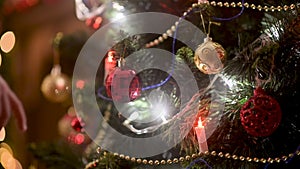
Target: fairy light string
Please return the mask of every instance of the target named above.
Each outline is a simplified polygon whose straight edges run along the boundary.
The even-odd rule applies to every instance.
[[[283,162],[288,163],[296,156],[300,156],[299,145],[295,152],[279,157],[272,158],[272,157],[261,158],[253,157],[249,157],[240,156],[233,154],[214,151],[207,151],[203,153],[196,153],[171,159],[165,159],[159,160],[151,159],[147,159],[132,157],[122,154],[106,152],[103,154],[106,155],[109,153],[114,155],[115,157],[129,161],[139,164],[152,165],[162,165],[178,163],[193,160],[189,167],[200,161],[207,165],[207,167],[212,168],[200,157],[209,156],[214,156],[214,157],[230,159],[248,162],[263,163],[266,169],[270,164]],[[201,6],[202,5],[208,5],[216,7],[224,7],[228,8],[231,7],[235,8],[239,7],[243,9],[236,15],[232,17],[228,18],[221,18],[213,17],[213,19],[222,21],[226,20],[230,20],[235,18],[239,16],[243,13],[245,8],[250,9],[261,11],[270,12],[277,12],[293,10],[296,8],[296,5],[294,4],[279,6],[275,7],[276,6],[268,6],[256,5],[252,3],[250,4],[243,1],[238,3],[232,2],[231,3],[227,2],[205,1],[204,2],[198,1],[198,3],[193,3],[191,7],[189,7],[187,11],[182,14],[184,15],[180,18],[185,18],[192,10]],[[175,47],[174,47],[177,28],[179,21],[176,21],[174,25],[164,33],[156,39],[150,42],[145,45],[146,48],[150,48],[160,44],[170,36],[171,37],[174,32],[173,41],[172,53],[174,54]],[[100,157],[99,159],[95,159],[85,165],[85,169],[90,169],[96,167],[100,161]]]

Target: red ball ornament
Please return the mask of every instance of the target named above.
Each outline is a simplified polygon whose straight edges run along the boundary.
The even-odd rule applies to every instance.
[[[243,106],[240,112],[240,114],[241,122],[247,133],[253,136],[258,137],[262,137],[269,136],[276,130],[280,123],[282,114],[279,103],[273,98],[265,93],[263,89],[259,87],[258,88],[254,90],[254,94]]]
[[[76,117],[74,117],[71,122],[71,125],[74,130],[78,132],[82,132],[83,131],[83,127],[84,125],[81,119]]]
[[[114,101],[123,102],[127,102],[132,101],[138,98],[141,94],[141,89],[140,80],[138,76],[137,77],[135,71],[127,69],[122,69],[118,67],[109,73],[105,81],[106,91],[108,96],[112,98]]]

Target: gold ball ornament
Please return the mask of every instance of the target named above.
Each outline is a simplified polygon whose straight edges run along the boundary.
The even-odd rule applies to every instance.
[[[71,90],[71,81],[69,77],[61,72],[61,68],[59,65],[55,65],[52,69],[50,74],[45,77],[41,85],[41,90],[45,98],[53,102],[63,102],[67,100],[70,96]]]
[[[203,43],[199,45],[195,52],[194,59],[194,61],[198,69],[202,72],[206,74],[215,74],[220,73],[224,66],[223,64],[226,58],[226,52],[224,48],[219,44],[215,42],[212,41],[212,38],[208,37],[206,38],[205,38]]]

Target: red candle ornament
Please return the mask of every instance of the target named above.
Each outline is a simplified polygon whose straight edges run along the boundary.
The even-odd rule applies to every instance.
[[[203,153],[207,151],[208,151],[207,139],[206,138],[205,128],[202,123],[201,118],[202,117],[199,117],[198,122],[196,127],[194,127],[194,129],[196,133],[199,146],[199,152],[203,152]]]

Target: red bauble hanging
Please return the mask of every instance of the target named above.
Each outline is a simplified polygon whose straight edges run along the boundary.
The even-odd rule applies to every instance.
[[[269,136],[276,130],[280,123],[282,114],[279,103],[273,98],[265,93],[263,89],[259,87],[258,88],[254,90],[254,94],[243,106],[240,112],[240,114],[241,122],[247,133],[253,136],[258,137],[262,137]]]
[[[74,117],[71,122],[71,125],[74,130],[78,132],[82,132],[83,130],[84,123],[82,122],[81,118]]]
[[[121,102],[127,102],[132,101],[138,98],[141,94],[141,89],[140,80],[138,76],[136,75],[135,71],[128,69],[122,69],[118,66],[117,68],[109,73],[105,81],[106,91],[108,96],[112,98],[114,101]]]

